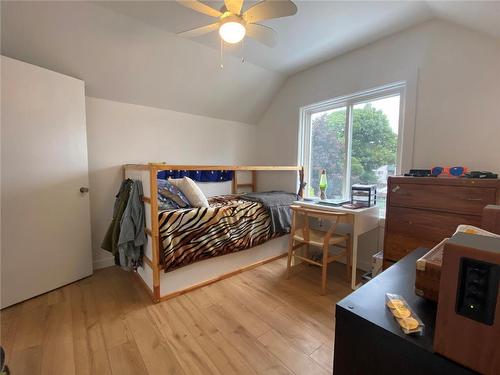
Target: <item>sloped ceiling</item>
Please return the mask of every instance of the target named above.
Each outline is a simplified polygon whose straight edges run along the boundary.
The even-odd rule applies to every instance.
[[[148,25],[138,20],[88,2],[1,2],[1,54],[84,80],[87,95],[111,100],[144,105],[252,124],[256,123],[283,82],[285,77],[281,74],[228,55],[224,57],[224,68],[220,69],[220,58],[217,50],[177,36],[160,28]]]
[[[405,1],[320,1],[294,0],[299,10],[295,16],[260,22],[277,30],[278,44],[273,49],[263,45],[250,38],[246,38],[243,45],[237,45],[231,51],[236,55],[244,55],[245,59],[266,68],[288,74],[292,74],[342,53],[427,20],[433,17],[425,2]],[[99,5],[142,21],[173,33],[212,23],[215,19],[186,8],[173,1],[101,1]],[[221,41],[216,31],[205,36],[192,38],[193,41],[218,49]],[[224,3],[220,1],[204,1],[214,8],[219,9]],[[243,11],[256,2],[246,0],[244,4]]]
[[[213,19],[185,8],[172,1],[27,2],[17,1],[1,3],[1,54],[82,79],[86,82],[87,95],[102,98],[253,124],[258,122],[287,76],[384,37],[435,17],[447,20],[500,37],[500,2],[382,1],[325,1],[295,0],[299,10],[296,16],[264,22],[278,31],[278,47],[271,49],[247,38],[243,46],[227,48],[223,58],[224,69],[220,69],[220,40],[216,33],[190,40],[176,36],[175,32],[210,23]],[[205,1],[215,8],[222,6],[222,1]],[[256,1],[245,2],[246,8]]]
[[[478,31],[486,33],[496,38],[500,38],[500,1],[495,0],[493,1],[428,1],[427,3],[433,13],[436,17],[456,23]]]

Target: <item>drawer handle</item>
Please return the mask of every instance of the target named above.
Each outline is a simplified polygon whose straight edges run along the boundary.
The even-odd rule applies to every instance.
[[[483,201],[483,199],[481,198],[468,198],[465,200],[472,201]]]
[[[400,188],[400,186],[398,185],[396,186],[392,189],[392,191],[393,193],[397,192]]]

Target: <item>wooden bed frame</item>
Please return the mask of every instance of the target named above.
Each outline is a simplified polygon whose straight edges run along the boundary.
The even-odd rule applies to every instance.
[[[159,163],[149,163],[147,164],[127,164],[123,166],[123,177],[142,181],[144,193],[143,200],[145,205],[146,227],[146,232],[148,236],[148,244],[144,251],[143,268],[139,268],[136,274],[151,296],[154,302],[166,300],[203,286],[231,276],[240,272],[274,260],[286,255],[287,247],[287,238],[280,237],[253,248],[255,252],[242,251],[198,262],[164,274],[160,262],[160,243],[157,196],[157,175],[159,171],[169,170],[176,171],[199,170],[232,171],[231,191],[234,195],[241,188],[246,188],[256,192],[257,182],[257,171],[294,171],[299,173],[299,195],[302,196],[302,190],[304,179],[304,170],[302,166],[231,166],[187,165],[171,165]],[[250,182],[238,183],[237,172],[247,172],[251,174]],[[168,280],[171,281],[163,284],[168,293],[162,294],[162,281]]]

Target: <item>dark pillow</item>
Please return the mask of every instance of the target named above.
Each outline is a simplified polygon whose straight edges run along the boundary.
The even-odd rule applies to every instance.
[[[158,208],[161,210],[172,210],[181,208],[175,203],[175,202],[170,199],[166,198],[159,194],[158,195]]]
[[[191,206],[188,200],[182,192],[177,188],[171,184],[168,180],[158,179],[158,195],[159,207],[164,206],[164,207],[171,206],[175,208],[190,208]],[[163,209],[168,209],[167,207]]]

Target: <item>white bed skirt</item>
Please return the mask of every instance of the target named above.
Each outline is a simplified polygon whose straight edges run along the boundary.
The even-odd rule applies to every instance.
[[[289,235],[285,235],[268,241],[260,245],[245,250],[208,259],[191,264],[167,273],[160,272],[160,281],[161,299],[165,299],[185,292],[199,286],[207,284],[229,276],[231,274],[264,262],[286,254],[288,247]],[[144,268],[140,268],[136,271],[152,293],[153,285],[152,269],[145,263]]]

